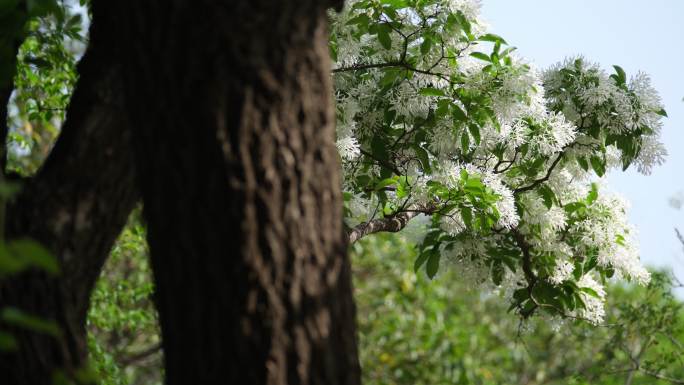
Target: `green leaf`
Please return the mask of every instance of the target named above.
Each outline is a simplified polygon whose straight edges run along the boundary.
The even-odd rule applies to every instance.
[[[8,251],[13,254],[16,258],[24,261],[28,265],[42,269],[51,274],[58,274],[60,270],[59,265],[55,257],[46,249],[38,243],[34,241],[26,239],[21,239],[12,241],[7,244]]]
[[[475,139],[475,143],[478,145],[479,145],[481,140],[480,131],[478,126],[474,124],[471,124],[467,126],[470,133],[473,137]]]
[[[17,343],[15,337],[10,334],[6,332],[4,332],[0,330],[0,352],[7,351],[16,350],[17,348]]]
[[[505,49],[500,53],[500,56],[505,57],[509,54],[517,49],[516,47],[509,47]],[[507,64],[509,64],[508,62]]]
[[[388,50],[391,49],[392,41],[390,35],[391,30],[389,26],[386,24],[380,24],[378,27],[377,35],[380,43],[383,47],[384,48]]]
[[[544,205],[548,208],[546,209],[551,209],[556,198],[555,194],[551,188],[547,185],[546,184],[542,184],[539,188],[538,192],[539,192],[543,199],[544,203]]]
[[[492,265],[491,271],[491,275],[493,283],[497,286],[501,285],[505,271],[503,265],[499,262],[494,262]]]
[[[452,114],[455,121],[459,122],[463,122],[467,120],[467,116],[465,112],[458,106],[456,104],[452,104]]]
[[[605,162],[603,159],[596,156],[592,156],[590,160],[593,169],[599,177],[602,177],[605,173],[606,169],[605,168]]]
[[[581,168],[585,171],[588,171],[589,169],[589,164],[586,159],[582,157],[581,157],[576,158],[576,159]]]
[[[50,13],[57,14],[61,13],[61,10],[56,0],[27,0],[26,3],[26,7],[28,11],[31,16],[41,16],[46,15]]]
[[[477,194],[481,194],[485,191],[485,187],[480,178],[476,177],[468,177],[463,187],[466,192],[476,193]]]
[[[588,205],[590,205],[595,202],[598,197],[598,187],[596,183],[591,183],[591,188],[589,192],[586,200]]]
[[[457,22],[468,36],[470,37],[471,33],[471,25],[470,23],[465,16],[461,11],[458,11],[458,12],[454,14]]]
[[[495,34],[489,33],[479,37],[479,40],[483,41],[487,41],[496,43],[505,44],[509,44],[500,36]]]
[[[668,117],[668,115],[665,109],[663,108],[660,109],[656,111],[655,112],[655,113],[664,117]]]
[[[66,28],[69,29],[80,27],[82,23],[82,18],[81,14],[76,14],[72,16],[71,16],[67,23],[66,24]]]
[[[30,315],[16,308],[10,307],[5,307],[0,312],[0,319],[9,324],[28,330],[47,334],[56,337],[60,337],[60,329],[54,321],[48,321],[36,316]]]
[[[490,57],[490,56],[480,52],[473,52],[469,55],[471,56],[484,61],[489,62],[491,63],[492,61]]]
[[[417,157],[421,164],[422,169],[427,173],[431,173],[431,167],[430,165],[428,152],[423,148],[416,144],[413,147]]]
[[[598,264],[598,258],[597,253],[592,253],[587,260],[584,265],[583,270],[584,272],[588,272],[594,269]]]
[[[18,259],[12,254],[11,254],[4,243],[0,242],[0,277],[4,274],[15,274],[27,268],[27,264],[22,259]]]
[[[421,43],[420,50],[421,54],[423,55],[427,55],[429,52],[432,46],[432,39],[426,38],[423,39],[425,40]]]
[[[582,211],[586,210],[586,206],[584,202],[575,202],[564,205],[564,209],[567,214],[571,214],[578,211],[581,213]]]
[[[380,135],[375,135],[371,140],[372,157],[381,161],[387,161],[389,157],[389,154],[387,150],[388,146]]]
[[[469,150],[470,142],[470,138],[467,132],[465,131],[464,131],[461,136],[461,145],[463,152],[468,152]]]
[[[424,87],[426,88],[422,88],[419,92],[420,95],[427,96],[445,96],[445,94],[442,90],[432,87]]]
[[[402,180],[397,184],[396,193],[397,198],[402,199],[408,196],[407,185],[405,182],[406,177],[402,177]]]
[[[349,25],[355,24],[364,29],[367,29],[369,24],[371,23],[371,21],[368,15],[364,13],[362,13],[350,19],[346,24]]]
[[[442,118],[446,116],[449,112],[450,106],[450,101],[447,99],[439,99],[437,102],[437,107],[435,111],[435,116],[438,118]]]
[[[461,216],[466,227],[470,228],[472,227],[473,217],[472,211],[470,207],[465,207],[461,209]]]
[[[617,75],[615,78],[618,84],[625,84],[626,82],[626,74],[624,70],[619,66],[617,65],[612,66],[615,68]]]
[[[384,189],[385,187],[393,185],[397,183],[397,179],[393,178],[387,178],[377,182],[374,188],[374,190],[378,191]]]
[[[424,252],[419,254],[415,262],[414,263],[414,272],[418,272],[418,271],[423,264],[427,261],[430,255],[428,252]]]
[[[440,260],[440,256],[439,252],[435,251],[433,252],[432,252],[427,261],[426,268],[426,272],[428,276],[430,279],[434,278],[437,272],[438,272]]]
[[[396,9],[400,9],[405,8],[408,6],[408,2],[405,0],[380,0],[381,4],[386,5],[388,5]]]
[[[580,288],[580,291],[586,293],[591,296],[596,298],[600,298],[599,294],[593,289],[588,287],[584,287]]]

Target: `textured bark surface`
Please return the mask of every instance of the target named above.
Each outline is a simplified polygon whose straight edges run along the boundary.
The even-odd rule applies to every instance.
[[[127,14],[137,25],[122,42],[135,50],[125,69],[128,106],[133,113],[137,159],[144,202],[164,345],[167,384],[359,384],[359,375],[350,271],[343,228],[338,158],[333,144],[334,124],[327,44],[327,23],[324,2],[247,0],[224,2],[181,1],[130,1]]]
[[[123,118],[119,70],[112,62],[111,44],[106,32],[114,29],[104,19],[95,21],[91,30],[91,45],[78,67],[80,79],[67,112],[67,119],[55,146],[37,175],[26,181],[16,201],[7,208],[7,239],[28,237],[46,246],[60,261],[62,273],[57,277],[49,277],[44,273],[31,271],[0,282],[0,307],[12,306],[45,319],[56,321],[64,333],[60,339],[12,328],[20,348],[17,352],[0,354],[0,384],[52,384],[51,377],[55,370],[61,370],[68,374],[82,365],[86,356],[85,321],[91,291],[109,252],[138,198],[130,148],[130,132]]]

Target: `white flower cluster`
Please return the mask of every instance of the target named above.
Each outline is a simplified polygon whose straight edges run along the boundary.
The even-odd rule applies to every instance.
[[[602,323],[605,315],[604,300],[605,302],[605,291],[602,285],[595,280],[588,274],[581,277],[577,284],[581,288],[586,288],[592,291],[592,293],[582,292],[581,294],[583,301],[585,304],[585,309],[579,310],[579,315],[595,325]]]
[[[357,158],[360,154],[360,147],[358,141],[354,137],[350,136],[349,137],[341,138],[337,140],[336,145],[342,159],[347,160],[353,160]]]
[[[479,0],[444,0],[419,11],[403,9],[391,17],[401,20],[402,33],[394,29],[383,35],[376,30],[357,27],[355,20],[374,17],[377,13],[354,7],[355,1],[334,18],[333,30],[336,55],[334,79],[337,108],[337,147],[345,165],[345,191],[353,195],[347,206],[353,218],[373,218],[401,207],[432,207],[445,201],[432,195],[429,183],[438,183],[455,192],[463,188],[462,171],[479,180],[494,199],[488,211],[497,213],[489,231],[468,228],[474,214],[459,207],[473,203],[464,200],[439,213],[439,229],[452,240],[435,247],[459,268],[469,283],[501,289],[509,299],[534,274],[556,290],[572,281],[583,291],[579,294],[585,307],[565,312],[600,324],[604,315],[604,280],[607,271],[642,284],[649,282],[649,273],[640,263],[634,228],[627,222],[627,202],[590,184],[608,168],[633,163],[643,174],[664,161],[665,151],[659,140],[663,112],[661,102],[646,75],[639,73],[628,80],[618,66],[613,76],[582,58],[572,58],[541,72],[508,51],[485,56],[471,40],[486,34],[486,26],[479,19]],[[525,248],[531,271],[503,268],[491,251],[504,246]],[[387,179],[388,171],[405,182],[382,190],[382,200],[373,192],[377,182]],[[420,33],[428,27],[440,34],[441,47],[430,47]],[[464,27],[446,28],[448,24],[463,16],[469,21],[470,35],[464,37]],[[523,257],[513,253],[515,264]]]
[[[663,107],[660,97],[651,84],[648,76],[640,71],[628,81],[619,77],[625,75],[620,68],[618,74],[610,76],[596,64],[590,63],[582,57],[572,57],[544,71],[542,78],[549,104],[560,109],[566,118],[574,122],[580,130],[589,129],[593,126],[598,126],[607,133],[617,135],[643,135],[640,147],[635,161],[638,171],[647,175],[651,173],[653,167],[663,163],[667,154],[664,146],[658,139],[662,126],[661,122]],[[601,143],[584,138],[585,143]],[[568,76],[569,70],[574,75]]]
[[[557,285],[558,285],[571,278],[572,274],[574,270],[574,266],[571,262],[558,260],[554,269],[553,274],[549,277],[549,281]]]
[[[637,243],[635,239],[635,229],[628,223],[627,214],[628,203],[620,196],[608,194],[601,194],[596,201],[589,207],[590,213],[586,219],[574,225],[572,229],[573,233],[581,234],[581,244],[586,247],[598,249],[598,265],[614,268],[618,274],[642,284],[648,283],[650,279],[650,274],[640,263]]]

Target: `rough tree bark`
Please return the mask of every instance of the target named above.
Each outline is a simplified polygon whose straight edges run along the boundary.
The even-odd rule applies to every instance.
[[[87,52],[78,67],[80,78],[67,112],[67,119],[55,146],[37,175],[23,182],[22,192],[8,208],[6,238],[11,239],[28,237],[46,246],[60,261],[62,273],[54,278],[37,271],[30,271],[0,282],[0,307],[12,306],[45,319],[56,321],[62,330],[61,339],[15,329],[11,330],[18,340],[19,351],[0,354],[0,383],[18,385],[52,384],[51,376],[59,369],[69,375],[84,364],[87,352],[85,322],[91,291],[107,256],[138,198],[135,182],[132,152],[129,148],[130,132],[122,111],[122,95],[119,77],[120,71],[109,48],[111,44],[107,33],[117,27],[108,24],[116,21],[104,17],[93,23],[91,30],[91,42]]]
[[[139,2],[130,0],[124,8],[135,27],[124,32],[122,55],[127,63],[124,70],[127,107],[135,124],[134,138],[150,246],[163,339],[167,384],[356,384],[360,382],[349,262],[343,225],[338,157],[333,143],[334,133],[326,9],[331,4],[314,0],[283,1],[247,0],[224,2],[180,0]],[[94,17],[107,10],[104,2],[93,7]]]

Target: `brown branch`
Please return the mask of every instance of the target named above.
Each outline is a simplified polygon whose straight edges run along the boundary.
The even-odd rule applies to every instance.
[[[352,244],[365,236],[380,232],[399,232],[407,226],[410,220],[422,214],[430,215],[438,211],[437,207],[433,205],[427,206],[410,208],[396,213],[390,216],[383,218],[374,219],[360,224],[351,229],[348,234],[349,240],[349,244]]]
[[[531,246],[525,239],[523,234],[516,229],[512,229],[511,231],[518,246],[522,252],[523,256],[523,260],[522,269],[529,286],[529,290],[531,291],[533,286],[537,283],[537,278],[532,268],[531,258],[530,249],[531,251]]]
[[[159,352],[162,350],[162,343],[157,343],[141,351],[129,354],[125,356],[118,359],[119,364],[123,366],[128,366],[146,358]]]
[[[550,177],[553,171],[563,157],[565,153],[561,152],[556,158],[551,165],[547,171],[545,176],[532,182],[530,185],[518,188],[513,191],[514,195],[516,195],[524,192],[529,191],[535,188],[539,185],[547,181]]]
[[[627,355],[634,365],[633,371],[629,372],[624,385],[631,385],[634,378],[635,371],[641,371],[641,359],[654,339],[653,337],[650,337],[640,348],[635,358],[632,353],[628,347],[623,345],[623,350]]]
[[[377,68],[396,67],[401,67],[405,68],[405,63],[398,61],[391,61],[389,62],[378,63],[362,64],[356,64],[351,66],[343,67],[336,68],[331,71],[334,73],[347,72],[360,70]]]
[[[537,307],[541,306],[533,296],[533,290],[538,279],[533,270],[530,251],[532,246],[528,243],[523,234],[518,231],[515,227],[511,232],[517,245],[520,249],[523,255],[522,264],[522,268],[527,284],[528,284],[527,289],[530,299],[533,301],[534,305],[529,311],[523,313],[521,308],[521,315],[525,318],[529,317]]]
[[[518,156],[520,152],[518,148],[515,149],[515,150],[513,159],[509,160],[504,160],[503,158],[498,161],[493,168],[493,172],[496,174],[502,173],[508,171],[513,165],[517,159]],[[506,163],[508,165],[504,168],[500,170],[499,171],[498,167]]]
[[[355,71],[367,69],[380,68],[385,68],[392,67],[401,68],[418,73],[427,75],[436,76],[453,83],[446,74],[441,73],[433,72],[429,70],[425,70],[419,69],[408,64],[402,61],[388,61],[390,62],[377,63],[357,64],[346,67],[341,67],[333,69],[331,73],[337,73]]]
[[[655,378],[661,380],[669,382],[673,384],[684,384],[684,380],[682,379],[678,379],[659,374],[658,372],[653,372],[649,370],[642,368],[640,368],[637,370],[647,375]]]

